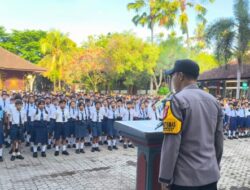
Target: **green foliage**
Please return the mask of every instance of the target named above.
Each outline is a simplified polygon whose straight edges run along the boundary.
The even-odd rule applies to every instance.
[[[37,63],[41,60],[43,56],[40,49],[40,45],[39,41],[46,36],[46,32],[41,30],[23,30],[25,31],[14,30],[10,33],[6,33],[4,28],[0,26],[0,46],[16,54],[29,61],[33,63]]]
[[[170,91],[171,90],[167,87],[160,87],[159,92],[158,90],[158,95],[167,95]]]

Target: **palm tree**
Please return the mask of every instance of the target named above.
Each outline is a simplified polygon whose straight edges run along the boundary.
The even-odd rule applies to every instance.
[[[220,61],[225,61],[224,63],[226,64],[228,60],[232,57],[237,59],[238,66],[237,69],[237,87],[236,98],[239,98],[240,94],[241,71],[242,69],[243,59],[246,55],[248,47],[248,44],[250,40],[250,25],[249,4],[248,0],[235,0],[234,5],[234,18],[222,18],[216,21],[208,27],[206,31],[206,35],[208,42],[214,42],[215,46],[215,53],[217,57]]]
[[[54,85],[54,91],[56,88],[56,84],[58,81],[58,87],[61,91],[62,85],[61,87],[61,83],[63,75],[63,70],[65,66],[69,61],[71,58],[72,52],[76,49],[76,45],[73,41],[69,39],[67,35],[61,33],[60,31],[53,30],[49,32],[45,38],[41,40],[41,50],[45,57],[38,63],[48,69],[46,73],[45,74],[48,78],[52,80]]]

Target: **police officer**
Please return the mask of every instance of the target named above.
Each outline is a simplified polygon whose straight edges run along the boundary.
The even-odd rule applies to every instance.
[[[167,75],[171,75],[173,87],[175,92],[170,99],[166,101],[165,110],[165,114],[163,118],[163,128],[164,138],[162,146],[159,177],[159,181],[162,185],[162,189],[180,190],[184,189],[215,190],[217,189],[217,185],[220,175],[219,171],[223,148],[223,114],[220,106],[216,99],[211,95],[205,92],[197,87],[197,79],[199,75],[199,67],[193,60],[177,60],[175,63],[174,68],[166,73]]]

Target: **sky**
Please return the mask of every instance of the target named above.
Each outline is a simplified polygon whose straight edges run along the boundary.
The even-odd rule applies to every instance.
[[[4,26],[9,33],[13,29],[23,30],[26,29],[40,29],[45,30],[58,29],[64,33],[68,33],[69,37],[79,44],[86,40],[89,35],[97,35],[111,33],[115,32],[132,31],[138,36],[146,40],[150,37],[150,31],[145,27],[136,27],[131,21],[135,12],[127,10],[127,4],[135,0],[0,0],[0,26]],[[221,17],[232,17],[233,13],[232,8],[233,4],[233,0],[215,0],[214,4],[208,4],[206,5],[208,12],[206,17],[209,23]],[[189,27],[192,35],[194,30],[196,21],[194,11],[187,12],[190,16]],[[162,32],[167,33],[166,29],[157,27],[156,34]]]

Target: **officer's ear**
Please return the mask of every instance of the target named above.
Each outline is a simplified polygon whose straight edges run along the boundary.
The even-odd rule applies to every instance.
[[[185,78],[185,77],[184,73],[180,72],[178,74],[179,81],[183,81]]]

